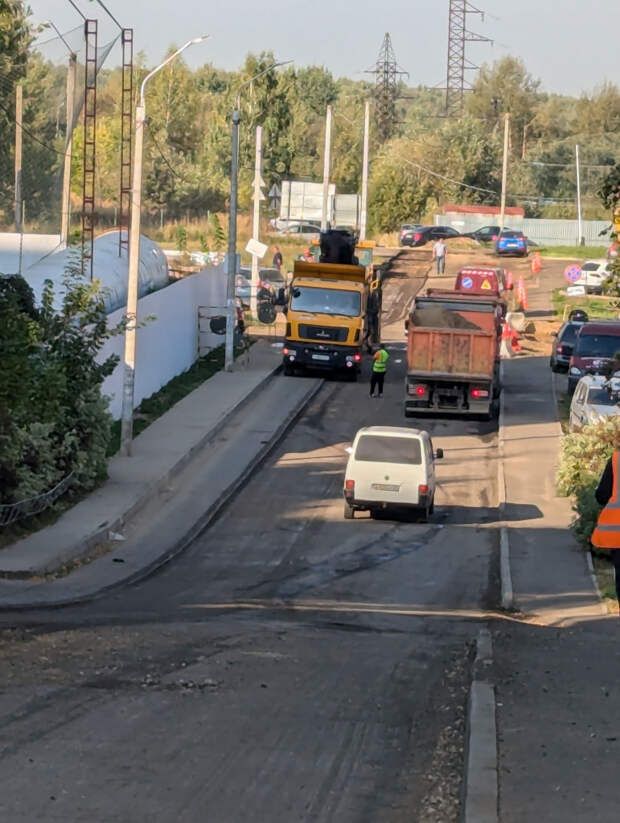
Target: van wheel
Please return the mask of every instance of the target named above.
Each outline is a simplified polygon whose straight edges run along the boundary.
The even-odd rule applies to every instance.
[[[344,509],[343,513],[344,515],[344,519],[350,520],[354,519],[355,514],[355,510],[345,500],[344,505]]]
[[[420,522],[424,523],[428,523],[429,522],[430,514],[430,506],[428,506],[424,508],[420,514],[419,518]]]
[[[293,376],[294,372],[293,368],[290,363],[286,362],[283,366],[283,371],[285,376]]]
[[[429,510],[429,514],[431,515],[434,514],[435,508],[434,494],[432,499]]]

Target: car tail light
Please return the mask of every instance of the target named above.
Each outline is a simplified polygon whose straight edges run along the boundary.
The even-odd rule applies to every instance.
[[[428,489],[429,491],[428,485],[424,484],[420,484],[418,488],[420,496],[424,496],[428,495]]]
[[[563,348],[562,344],[558,344],[556,350],[558,354],[563,354]]]
[[[481,399],[488,398],[489,394],[488,390],[480,389],[472,389],[471,394],[472,398],[477,399]]]
[[[360,362],[362,358],[360,353],[355,353],[353,357],[354,362]]]
[[[345,480],[345,497],[354,497],[355,485],[355,480]]]
[[[421,235],[420,233],[416,233],[415,235],[414,233],[414,239],[416,242],[420,240],[421,239]]]
[[[419,396],[424,396],[427,392],[426,387],[424,386],[417,386],[416,390],[416,394]]]
[[[285,357],[286,356],[290,354],[290,350],[286,347],[283,347],[282,349],[282,353]]]

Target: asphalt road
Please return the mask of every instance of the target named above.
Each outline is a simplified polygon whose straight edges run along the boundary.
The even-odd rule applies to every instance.
[[[0,667],[1,791],[0,819],[16,823],[44,820],[150,823],[337,821],[343,823],[457,822],[463,769],[464,717],[474,648],[484,609],[496,604],[496,424],[460,420],[422,421],[446,455],[440,466],[436,514],[430,524],[358,517],[344,522],[341,489],[347,446],[360,426],[374,424],[403,425],[404,344],[396,333],[384,400],[368,398],[367,374],[357,383],[328,382],[267,462],[218,519],[181,557],[144,582],[86,606],[2,618]],[[397,329],[422,278],[405,274],[389,278],[386,295],[387,328]]]

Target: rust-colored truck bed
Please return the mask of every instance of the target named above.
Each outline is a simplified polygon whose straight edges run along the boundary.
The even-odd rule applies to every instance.
[[[495,401],[499,395],[499,346],[501,329],[502,303],[496,298],[465,297],[453,292],[435,292],[416,299],[409,319],[405,413],[409,416],[414,414],[447,413],[491,415],[495,409]]]

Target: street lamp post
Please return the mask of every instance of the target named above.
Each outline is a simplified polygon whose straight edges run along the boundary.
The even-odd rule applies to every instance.
[[[239,124],[241,119],[240,104],[241,92],[256,79],[275,68],[287,64],[293,61],[278,61],[267,67],[242,84],[238,90],[232,115],[231,148],[231,177],[227,266],[227,317],[225,343],[225,370],[231,372],[234,362],[235,293],[237,226],[238,168],[239,133]]]
[[[202,42],[210,36],[206,35],[188,41],[147,75],[141,84],[138,104],[136,108],[134,161],[131,203],[130,244],[129,255],[126,321],[124,344],[124,366],[121,423],[121,439],[120,454],[128,457],[131,453],[133,426],[133,412],[135,385],[135,364],[140,250],[140,234],[143,145],[145,118],[145,86],[150,79],[188,47]]]

